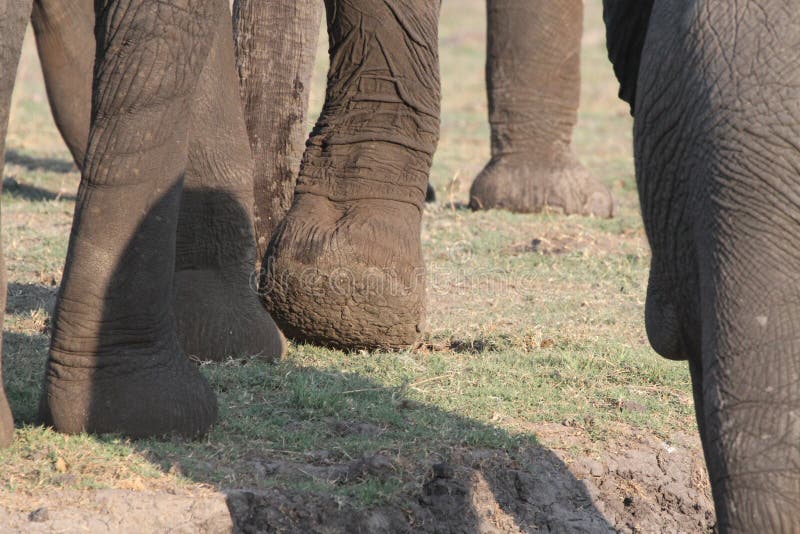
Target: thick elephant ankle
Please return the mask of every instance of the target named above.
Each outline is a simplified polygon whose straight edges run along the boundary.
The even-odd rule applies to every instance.
[[[143,438],[175,434],[191,438],[202,436],[217,419],[217,406],[215,396],[209,385],[196,366],[180,353],[176,342],[168,354],[145,354],[141,349],[131,350],[129,354],[117,354],[100,358],[94,356],[85,358],[96,362],[97,366],[83,367],[73,364],[82,360],[70,354],[63,359],[54,354],[48,362],[40,411],[41,420],[60,432],[75,434],[84,432],[97,434],[118,433],[131,438]]]
[[[290,338],[341,348],[400,348],[409,346],[417,340],[423,328],[425,303],[425,275],[420,242],[420,210],[416,206],[403,202],[370,199],[338,202],[313,194],[299,194],[268,248],[262,290],[270,313]]]
[[[264,261],[264,273],[261,288],[271,315],[290,338],[348,349],[408,347],[416,341],[423,327],[425,302],[424,266],[421,250],[421,216],[430,169],[439,134],[440,89],[438,76],[437,31],[439,6],[437,2],[416,2],[412,9],[401,2],[341,2],[326,0],[330,59],[325,104],[306,145],[292,205],[270,241]]]
[[[600,217],[613,217],[615,210],[615,203],[608,188],[592,175],[570,155],[563,158],[547,158],[540,162],[533,157],[519,156],[494,156],[473,182],[470,192],[470,206],[473,210],[502,209],[523,213],[537,213],[547,209],[567,214],[590,215]]]
[[[176,295],[174,304],[179,340],[187,356],[203,361],[222,361],[231,357],[247,357],[252,356],[271,361],[279,359],[286,353],[286,341],[262,303],[257,292],[255,271],[240,267],[228,270],[180,270],[175,273],[175,287]]]

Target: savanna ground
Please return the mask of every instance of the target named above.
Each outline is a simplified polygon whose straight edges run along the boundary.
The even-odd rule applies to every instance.
[[[220,401],[220,421],[203,441],[128,440],[112,436],[64,436],[33,425],[48,344],[50,312],[61,275],[79,176],[52,123],[32,40],[27,38],[13,102],[3,185],[3,235],[9,275],[3,369],[18,428],[14,446],[0,453],[0,531],[202,531],[363,532],[505,532],[554,531],[695,532],[711,529],[714,517],[695,426],[687,365],[659,359],[645,340],[643,310],[649,255],[638,210],[631,156],[630,117],[616,97],[616,85],[605,52],[599,2],[588,2],[584,41],[582,106],[575,144],[582,161],[612,188],[620,207],[613,220],[497,212],[473,213],[464,208],[470,182],[489,156],[483,74],[485,17],[482,0],[444,0],[441,33],[443,100],[442,138],[431,176],[440,200],[424,216],[423,241],[429,268],[429,328],[420,347],[407,352],[351,354],[294,344],[285,360],[275,366],[252,361],[202,366]],[[321,108],[327,58],[325,38],[321,39],[311,109]]]

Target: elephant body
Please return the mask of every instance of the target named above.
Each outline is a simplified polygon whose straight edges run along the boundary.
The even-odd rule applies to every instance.
[[[653,347],[666,358],[689,360],[697,415],[721,532],[799,532],[800,524],[800,351],[795,332],[800,310],[797,279],[800,274],[800,176],[800,109],[800,15],[794,2],[770,0],[740,4],[718,0],[687,2],[672,0],[604,0],[610,55],[621,84],[621,96],[630,102],[634,116],[635,165],[643,218],[653,253],[646,305],[646,328]]]

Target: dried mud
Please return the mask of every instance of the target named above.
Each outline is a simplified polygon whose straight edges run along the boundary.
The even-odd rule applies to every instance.
[[[395,475],[401,467],[408,472],[422,469],[421,483],[411,483],[392,501],[365,510],[340,497],[291,489],[280,483],[268,490],[233,489],[218,491],[202,488],[185,492],[109,490],[47,492],[33,495],[15,494],[0,495],[0,532],[106,532],[110,531],[173,532],[433,533],[600,532],[713,532],[714,516],[707,478],[697,437],[679,434],[667,441],[625,425],[615,429],[614,438],[594,443],[581,428],[560,424],[532,425],[541,445],[510,454],[501,451],[464,448],[449,451],[446,457],[431,458],[425,465],[399,466],[388,455],[376,454],[342,464],[331,463],[323,453],[307,463],[265,459],[255,467],[261,477],[279,480],[304,479],[343,485],[366,476],[379,479]]]

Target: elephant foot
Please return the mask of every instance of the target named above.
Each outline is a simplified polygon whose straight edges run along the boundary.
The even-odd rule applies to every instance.
[[[410,346],[418,339],[424,323],[425,278],[420,239],[421,213],[417,206],[404,202],[371,199],[336,201],[312,193],[299,193],[285,219],[277,230],[268,250],[262,289],[269,311],[287,335],[293,339],[346,349],[402,348]]]
[[[0,384],[0,447],[4,447],[8,445],[13,441],[14,427],[12,414],[3,389],[2,384]]]
[[[182,355],[175,340],[169,349],[145,352],[143,348],[135,347],[109,356],[90,355],[80,358],[73,354],[60,358],[52,356],[48,362],[40,411],[41,422],[60,432],[74,434],[85,432],[98,434],[118,433],[134,439],[175,434],[191,438],[203,435],[216,420],[217,410],[215,395],[195,364]]]
[[[260,300],[256,286],[257,278],[246,272],[230,274],[220,270],[182,270],[175,273],[176,296],[174,305],[179,339],[186,355],[202,361],[222,361],[231,357],[248,357],[253,356],[270,361],[280,359],[286,352],[286,341]],[[245,282],[252,277],[252,283]]]
[[[610,191],[583,167],[571,153],[542,164],[514,154],[492,158],[473,183],[470,192],[470,206],[473,210],[500,209],[523,213],[537,213],[547,209],[565,214],[589,215],[606,218],[614,216],[615,204]]]

